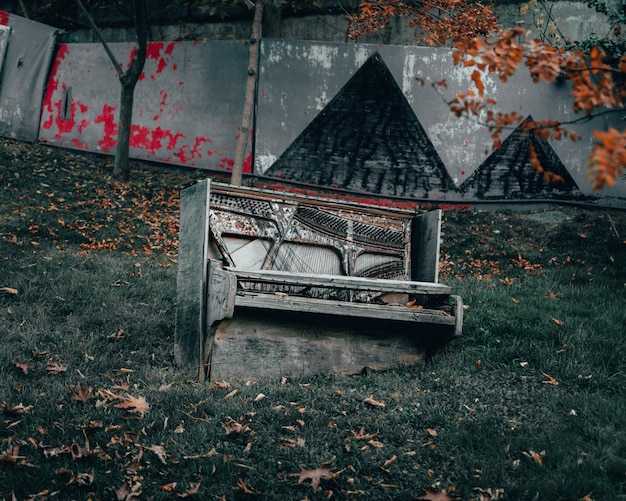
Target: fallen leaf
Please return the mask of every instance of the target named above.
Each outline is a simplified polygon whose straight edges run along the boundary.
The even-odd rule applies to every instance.
[[[531,459],[535,461],[538,465],[542,466],[543,464],[543,455],[545,455],[545,452],[538,453],[532,450],[531,450],[527,452],[522,452],[522,454]]]
[[[193,496],[197,494],[198,494],[201,484],[200,482],[189,482],[189,487],[186,491],[182,492],[176,492],[176,496],[181,498],[185,498]]]
[[[119,488],[114,488],[113,491],[115,493],[117,501],[139,501],[143,492],[141,483],[130,480],[125,480]]]
[[[49,375],[58,375],[66,371],[68,367],[67,364],[63,364],[58,362],[56,362],[53,360],[49,360],[47,364],[47,370]]]
[[[152,445],[149,447],[147,447],[147,449],[155,454],[163,464],[167,464],[166,457],[167,459],[167,455],[165,452],[165,446],[161,445]]]
[[[214,381],[213,384],[215,387],[222,388],[227,389],[225,388],[230,388],[231,384],[225,381]]]
[[[386,407],[386,403],[382,401],[378,401],[373,398],[373,395],[368,396],[365,400],[364,398],[364,403],[365,403],[375,408],[382,408]]]
[[[170,492],[174,490],[176,488],[177,482],[170,482],[172,483],[165,484],[158,487],[158,489],[166,492]]]
[[[547,378],[547,380],[542,381],[543,384],[558,385],[559,383],[554,377],[544,372],[542,372],[543,376]]]
[[[374,447],[379,448],[383,448],[384,446],[384,444],[382,442],[374,440],[369,440],[368,443],[369,444]]]
[[[79,382],[76,387],[70,385],[70,390],[74,399],[81,402],[87,402],[89,398],[93,397],[93,388],[88,382],[85,388],[83,388],[81,383]]]
[[[14,288],[8,287],[1,287],[0,290],[0,292],[2,292],[8,295],[18,296],[18,290]]]
[[[301,437],[297,437],[296,439],[281,439],[280,444],[286,447],[296,448],[297,447],[304,447],[305,445],[305,439]]]
[[[11,447],[4,452],[0,455],[0,464],[11,464],[15,463],[19,460],[25,459],[25,456],[19,456],[19,446],[15,446]]]
[[[238,421],[235,420],[229,416],[227,416],[222,423],[223,428],[226,430],[226,435],[237,434],[241,434],[249,431],[250,420],[244,416],[240,417]]]
[[[125,409],[131,412],[137,413],[143,418],[145,414],[149,409],[149,405],[147,401],[142,396],[136,397],[129,395],[122,399],[122,402],[118,403],[114,405],[116,408]]]
[[[425,492],[422,496],[415,498],[416,500],[427,501],[457,501],[461,499],[445,490],[440,491],[427,487],[421,489]]]
[[[259,393],[252,402],[257,403],[262,400],[266,397],[266,395],[262,393]]]
[[[504,489],[497,489],[494,491],[490,488],[484,489],[477,487],[472,490],[479,492],[479,496],[476,501],[502,501],[504,498]]]
[[[253,488],[240,478],[238,478],[237,481],[237,487],[245,494],[257,496],[261,494],[260,492]]]
[[[393,456],[384,462],[381,466],[381,467],[383,470],[387,470],[390,465],[397,460],[397,456],[393,455]]]
[[[74,478],[78,486],[89,486],[93,484],[94,476],[93,472],[89,473],[78,473]]]
[[[30,362],[19,362],[19,358],[16,358],[12,360],[13,364],[19,369],[21,369],[24,374],[28,374],[30,367]]]
[[[124,330],[120,328],[119,330],[114,333],[106,337],[110,341],[114,341],[122,339],[124,336]]]
[[[21,403],[17,405],[12,407],[5,401],[2,408],[5,414],[14,415],[20,415],[25,414],[29,412],[33,409],[33,405],[25,406]]]
[[[554,318],[551,319],[555,322],[553,323],[555,323],[560,326],[565,324],[564,323],[562,320],[561,320]]]
[[[438,435],[437,431],[435,429],[429,428],[426,430],[429,435],[433,437],[437,437]]]
[[[311,485],[314,491],[318,491],[320,489],[319,486],[320,480],[333,480],[338,473],[333,474],[332,471],[335,468],[329,467],[325,467],[314,469],[308,469],[301,466],[301,471],[296,473],[289,474],[289,476],[298,476],[298,484],[302,483],[306,480],[311,480]]]
[[[238,393],[238,389],[234,389],[226,395],[225,395],[224,399],[228,399],[231,398]]]
[[[364,427],[361,427],[361,428],[357,434],[353,431],[351,431],[353,438],[354,438],[359,441],[362,440],[369,440],[374,438],[378,436],[379,435],[379,431],[377,431],[373,433],[366,433]]]

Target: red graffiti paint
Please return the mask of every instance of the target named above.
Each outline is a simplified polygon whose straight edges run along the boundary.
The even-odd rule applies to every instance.
[[[69,48],[67,44],[59,44],[54,62],[48,80],[42,106],[44,113],[47,111],[50,114],[47,120],[42,123],[42,127],[47,130],[50,129],[54,121],[54,106],[52,102],[52,96],[58,89],[59,82],[57,73],[60,65],[69,52]],[[61,103],[59,100],[59,110]]]
[[[199,137],[196,137],[194,145],[191,151],[191,158],[202,158],[202,153],[199,149],[201,145],[206,143],[210,143],[213,141],[209,138]]]
[[[157,154],[157,150],[160,150],[167,141],[166,150],[172,150],[175,148],[177,141],[182,137],[186,137],[181,133],[173,134],[171,131],[160,128],[152,129],[134,124],[131,128],[131,133],[130,144],[133,148],[142,149],[153,155]]]
[[[103,123],[103,128],[104,136],[99,140],[97,144],[100,151],[107,153],[115,146],[117,141],[118,127],[114,114],[115,107],[105,104],[104,103],[102,111],[94,120],[95,124]]]
[[[75,138],[70,140],[70,142],[76,149],[88,151],[90,149],[88,144],[85,143]]]
[[[8,13],[4,11],[0,11],[0,25],[3,25],[8,26],[9,24],[9,13]]]

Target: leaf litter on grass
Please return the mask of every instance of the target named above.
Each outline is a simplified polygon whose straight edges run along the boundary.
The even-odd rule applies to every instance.
[[[187,497],[232,495],[233,489],[269,492],[285,487],[280,481],[265,481],[281,472],[295,472],[300,464],[326,464],[315,455],[330,452],[338,468],[353,469],[350,479],[302,467],[292,475],[312,489],[317,477],[316,489],[372,496],[381,489],[411,497],[426,493],[414,487],[422,485],[450,499],[454,493],[441,488],[455,472],[444,452],[450,447],[463,448],[454,438],[469,440],[475,455],[463,463],[488,462],[481,453],[490,450],[494,462],[523,460],[509,472],[513,495],[524,497],[524,469],[540,466],[531,452],[548,448],[551,463],[557,461],[557,452],[543,444],[529,443],[521,437],[534,422],[538,431],[555,427],[541,394],[516,384],[532,384],[554,394],[553,383],[541,384],[535,376],[511,385],[505,377],[493,397],[488,386],[469,396],[462,393],[467,382],[460,373],[458,383],[437,383],[442,367],[432,366],[433,375],[414,370],[379,374],[356,387],[339,379],[329,389],[313,380],[283,379],[277,388],[299,390],[284,401],[282,420],[275,423],[274,407],[280,405],[272,386],[263,386],[264,401],[253,402],[259,393],[243,388],[226,400],[229,383],[202,390],[169,370],[161,380],[146,356],[142,366],[134,340],[140,338],[144,345],[159,341],[148,321],[143,322],[150,336],[120,320],[122,316],[138,314],[128,309],[100,330],[98,326],[78,331],[66,330],[79,312],[73,304],[74,315],[57,315],[63,324],[37,328],[39,354],[33,355],[28,371],[10,361],[28,363],[28,351],[11,353],[5,364],[11,368],[11,381],[2,398],[8,408],[32,407],[5,424],[7,432],[20,441],[21,449],[4,439],[7,460],[35,462],[42,473],[59,470],[62,461],[92,462],[95,470],[81,467],[38,488],[37,492],[61,490],[67,498],[80,497],[74,489],[87,487],[103,497],[104,470],[113,472],[119,499],[134,499],[159,493]],[[128,267],[108,280],[106,288],[127,294],[144,285],[150,262],[167,270],[176,263],[178,189],[199,174],[187,175],[174,170],[137,168],[133,181],[119,185],[107,181],[107,161],[99,157],[85,164],[84,156],[35,146],[38,167],[20,170],[22,177],[14,179],[17,165],[10,164],[3,172],[10,210],[2,222],[5,262],[15,263],[17,272],[38,268],[37,259],[45,259],[50,245],[81,253],[88,274],[98,270],[101,254],[120,261],[130,257]],[[463,280],[469,278],[475,300],[467,318],[469,345],[482,350],[464,369],[481,382],[496,369],[489,355],[489,342],[506,354],[518,331],[507,336],[508,319],[500,324],[492,319],[489,289],[503,290],[521,300],[516,309],[527,308],[534,300],[523,295],[529,277],[533,280],[557,269],[578,274],[571,282],[589,284],[589,277],[601,277],[599,269],[580,271],[610,254],[620,263],[621,247],[603,246],[603,252],[589,252],[604,238],[601,213],[590,212],[583,221],[579,212],[566,208],[568,230],[539,231],[544,226],[513,214],[481,212],[446,212],[441,263],[442,279],[463,289]],[[560,308],[541,317],[555,330],[557,347],[568,344],[568,351],[558,356],[580,356],[580,348],[569,332],[576,327],[567,308],[572,287],[546,281],[538,299],[558,299]],[[599,381],[572,378],[553,360],[534,356],[542,342],[531,328],[516,347],[520,359],[553,374],[576,395],[576,385],[594,385]],[[505,412],[504,423],[517,423],[507,438],[511,445],[509,458],[479,443],[480,433],[463,438],[464,426],[482,425],[489,431],[502,403],[514,409]],[[40,272],[29,282],[9,279],[1,285],[19,290],[19,294],[0,293],[12,313],[0,312],[5,317],[18,315],[20,302],[28,303],[34,283],[45,278]],[[393,376],[407,385],[420,378],[421,392],[401,405],[391,405],[398,388]],[[72,342],[100,335],[105,346],[80,346],[85,354],[72,358],[63,337]],[[469,499],[496,499],[497,490],[471,493],[476,483],[458,481],[455,487]],[[141,392],[152,411],[136,412],[133,405],[115,410],[115,405]],[[305,448],[280,445],[287,427],[292,425]],[[183,412],[188,401],[198,402],[197,391],[208,392],[210,404],[199,404],[190,417]],[[420,432],[436,429],[437,448],[421,447]],[[46,377],[47,360],[68,368],[52,377]],[[566,409],[574,408],[587,421],[590,411],[580,402],[566,403]],[[228,434],[221,416],[243,416],[226,422],[241,432]],[[169,397],[170,392],[152,393],[164,383],[184,397]],[[558,253],[551,251],[551,242],[572,240]],[[461,339],[452,358],[463,359],[466,346]],[[161,331],[170,350],[172,327],[169,323]],[[108,311],[112,306],[108,298],[97,303],[97,311]],[[119,362],[98,371],[104,355]],[[259,411],[252,431],[245,413]],[[472,405],[458,422],[453,410]],[[292,405],[305,391],[317,397]],[[578,499],[593,490],[581,488],[569,497]],[[68,393],[68,378],[83,378]],[[624,217],[614,217],[619,231],[624,233]],[[427,408],[426,399],[441,394],[440,400]],[[184,423],[185,433],[179,433],[169,423]],[[34,459],[31,438],[37,443],[40,460]],[[295,417],[306,417],[306,429],[294,422]],[[324,404],[333,409],[332,415],[318,411]],[[138,309],[136,302],[145,300],[133,295],[130,307]],[[479,321],[487,333],[479,337],[476,326]],[[475,360],[482,360],[480,374],[475,374]],[[108,373],[109,386],[97,373]],[[505,394],[507,385],[514,389],[513,397]],[[172,280],[161,285],[171,292]],[[90,383],[94,388],[94,398],[88,397]],[[533,408],[541,422],[532,421]],[[439,366],[455,363],[443,358]],[[61,485],[74,475],[71,486]],[[451,389],[460,392],[457,403]],[[405,476],[412,486],[402,487]],[[559,291],[548,298],[545,291]],[[52,164],[53,157],[66,160]],[[102,320],[94,314],[94,325]],[[443,413],[452,408],[449,419]]]

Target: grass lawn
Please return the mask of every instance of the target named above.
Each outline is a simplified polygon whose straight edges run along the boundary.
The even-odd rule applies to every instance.
[[[466,303],[464,335],[448,344],[431,362],[350,377],[327,374],[277,381],[213,381],[199,385],[173,366],[178,191],[203,173],[134,165],[132,182],[118,185],[109,180],[109,159],[1,139],[0,144],[0,390],[0,499],[260,499],[337,499],[626,500],[626,212],[553,207],[535,212],[482,211],[446,212],[440,275]]]

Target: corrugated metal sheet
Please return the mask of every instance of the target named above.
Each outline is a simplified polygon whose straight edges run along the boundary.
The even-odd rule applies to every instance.
[[[232,167],[244,103],[248,53],[246,44],[231,42],[149,42],[145,68],[136,87],[131,136],[131,157],[195,167],[226,170]],[[40,134],[41,141],[64,147],[114,154],[117,132],[120,86],[115,69],[100,44],[60,44],[55,59],[43,105]],[[130,63],[133,44],[110,44],[111,49],[124,69]],[[250,149],[244,171],[250,172]]]
[[[0,53],[3,43],[6,48],[3,54],[0,93],[0,135],[13,138],[30,141],[37,141],[43,94],[56,40],[56,29],[51,27],[0,11],[0,26],[6,27],[0,33]]]

